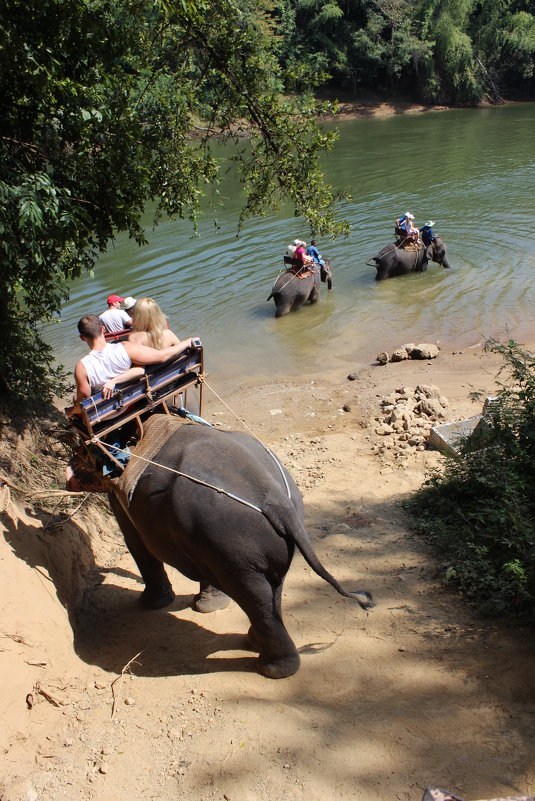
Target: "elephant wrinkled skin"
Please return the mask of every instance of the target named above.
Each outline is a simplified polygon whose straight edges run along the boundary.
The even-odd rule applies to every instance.
[[[328,290],[332,290],[332,272],[329,259],[325,259],[325,266],[314,265],[314,274],[304,278],[299,278],[293,271],[289,270],[278,276],[274,284],[272,291],[267,300],[274,299],[276,308],[275,317],[281,317],[298,308],[307,302],[316,303],[320,300],[320,290],[321,282],[327,282]]]
[[[195,425],[173,422],[173,431],[139,478],[129,504],[124,495],[116,491],[110,493],[111,505],[130,551],[137,564],[146,586],[143,593],[145,605],[157,608],[168,604],[175,598],[163,563],[171,565],[189,578],[226,593],[243,609],[250,621],[249,642],[259,653],[257,667],[260,673],[271,678],[287,677],[299,670],[300,658],[282,620],[281,601],[283,583],[296,545],[312,569],[343,595],[356,599],[363,609],[373,605],[371,597],[366,591],[347,592],[323,567],[316,556],[304,527],[302,497],[292,477],[263,445],[248,435]],[[145,424],[144,443],[149,437],[156,415]],[[158,466],[155,462],[191,476],[195,481]]]
[[[407,274],[413,272],[424,272],[427,268],[428,262],[431,261],[439,264],[446,268],[450,267],[446,254],[446,246],[440,237],[436,236],[434,241],[428,247],[422,247],[417,251],[399,248],[394,244],[387,245],[374,257],[369,262],[375,262],[376,270],[376,280],[379,281],[388,278]]]

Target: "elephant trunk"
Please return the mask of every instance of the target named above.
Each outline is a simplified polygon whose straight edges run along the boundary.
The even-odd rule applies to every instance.
[[[441,263],[444,268],[450,268],[450,265],[448,260],[446,256],[445,255],[442,259]]]

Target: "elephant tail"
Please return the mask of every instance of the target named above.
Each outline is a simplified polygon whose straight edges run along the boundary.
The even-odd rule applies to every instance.
[[[272,299],[274,295],[274,288],[273,288],[269,296],[268,297],[266,302]]]
[[[365,590],[348,591],[327,571],[318,558],[311,543],[303,523],[290,501],[282,507],[279,500],[271,505],[267,499],[262,505],[262,512],[274,529],[287,539],[293,541],[313,571],[336,589],[338,593],[345,597],[352,598],[358,602],[362,609],[366,610],[373,607],[374,603],[371,594]]]
[[[377,264],[377,257],[371,257],[366,261],[366,265],[369,266],[376,266]]]

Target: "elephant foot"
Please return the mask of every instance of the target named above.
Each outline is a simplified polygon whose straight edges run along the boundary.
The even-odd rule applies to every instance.
[[[144,608],[148,610],[156,610],[164,608],[170,605],[175,599],[175,593],[170,585],[166,590],[157,592],[146,587],[141,594],[140,601]]]
[[[259,673],[267,678],[276,679],[286,678],[294,674],[299,670],[300,664],[300,658],[297,652],[276,659],[263,657],[261,653],[256,663],[256,668]]]
[[[224,609],[230,604],[230,598],[223,592],[209,585],[204,585],[199,593],[194,596],[192,607],[195,611],[202,613],[210,613]]]

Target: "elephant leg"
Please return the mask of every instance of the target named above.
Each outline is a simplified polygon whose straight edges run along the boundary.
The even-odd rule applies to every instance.
[[[253,648],[259,651],[259,657],[256,665],[258,672],[269,678],[286,678],[297,672],[300,665],[300,659],[295,646],[282,621],[281,608],[282,583],[274,589],[266,578],[262,577],[260,582],[255,585],[253,593],[247,603],[242,607],[251,621],[251,626],[248,633],[248,639]]]
[[[230,598],[226,594],[206,582],[200,582],[200,592],[194,597],[192,606],[195,611],[202,613],[209,613],[224,609],[230,604]]]
[[[150,554],[140,537],[136,529],[120,503],[114,496],[110,494],[110,504],[123,534],[127,547],[135,561],[145,584],[145,588],[141,594],[140,601],[146,609],[155,610],[163,608],[171,604],[176,597],[162,562]]]
[[[311,304],[317,303],[319,301],[320,297],[320,292],[319,288],[315,287],[314,287],[309,297],[309,300]]]
[[[284,316],[290,312],[291,308],[290,304],[286,304],[282,305],[283,304],[279,305],[278,305],[276,309],[275,316],[277,318]]]

